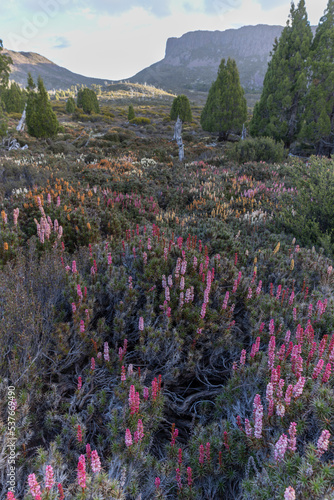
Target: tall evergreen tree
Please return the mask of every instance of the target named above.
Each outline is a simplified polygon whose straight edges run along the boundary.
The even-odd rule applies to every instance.
[[[189,100],[187,96],[182,94],[174,98],[171,109],[170,116],[171,120],[177,120],[178,115],[179,116],[181,121],[184,122],[191,122],[192,120],[192,114]]]
[[[254,136],[271,136],[277,140],[283,140],[287,147],[297,138],[300,131],[304,100],[307,89],[307,70],[312,38],[312,32],[308,19],[304,0],[300,0],[297,8],[291,3],[290,15],[286,26],[283,30],[279,41],[275,41],[270,62],[265,76],[261,98],[255,106],[250,126],[250,133]]]
[[[22,113],[25,105],[25,94],[17,83],[12,82],[9,88],[5,89],[2,94],[2,99],[7,113]]]
[[[9,77],[10,73],[10,66],[13,62],[11,58],[8,56],[4,54],[2,54],[3,48],[3,43],[1,39],[0,40],[0,91],[8,86]]]
[[[311,48],[310,67],[309,79],[310,83],[308,92],[305,101],[305,112],[303,118],[303,123],[300,137],[311,141],[316,145],[316,154],[329,155],[334,152],[334,0],[329,0],[323,16],[320,20]]]
[[[10,64],[12,64],[12,60],[8,55],[2,54],[3,48],[3,43],[0,39],[0,138],[7,134],[7,128],[8,124],[7,119],[4,114],[3,104],[2,100],[3,94],[8,85],[9,78],[10,72]]]
[[[41,77],[38,78],[37,92],[36,93],[34,83],[30,74],[28,76],[28,94],[26,114],[26,120],[28,132],[31,135],[38,138],[46,138],[55,136],[58,133],[59,125],[56,115],[53,111],[50,103],[48,94],[45,88],[43,81]]]
[[[66,112],[70,114],[74,113],[76,108],[76,104],[74,99],[73,97],[69,97],[66,102]]]
[[[203,130],[211,132],[219,132],[219,140],[227,140],[228,136],[230,132],[240,132],[243,124],[247,118],[247,104],[244,95],[244,91],[240,84],[239,74],[235,60],[229,58],[226,64],[223,58],[221,62],[218,71],[218,75],[216,81],[211,85],[205,106],[202,111],[200,121]]]
[[[6,136],[8,128],[8,121],[4,113],[3,104],[0,99],[0,138]]]

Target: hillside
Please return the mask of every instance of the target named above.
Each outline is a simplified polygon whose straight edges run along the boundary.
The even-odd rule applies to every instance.
[[[127,80],[132,83],[147,84],[177,93],[186,92],[207,92],[212,82],[216,77],[219,64],[222,58],[232,57],[236,60],[240,74],[241,83],[248,93],[260,93],[272,48],[276,37],[279,39],[283,26],[256,25],[222,31],[198,31],[186,33],[179,38],[171,38],[167,40],[164,59],[144,69]],[[13,59],[11,79],[22,85],[26,84],[28,71],[36,81],[39,74],[41,75],[48,90],[55,89],[67,89],[73,85],[82,84],[88,86],[95,84],[103,85],[112,83],[112,81],[86,77],[72,72],[54,63],[41,55],[31,52],[17,52],[5,50]]]
[[[238,29],[231,29],[223,31],[201,31],[189,32],[178,38],[168,38],[166,46],[166,50],[164,59],[141,71],[131,78],[130,81],[141,83],[146,82],[150,84],[174,91],[207,91],[216,77],[219,64],[222,58],[232,57],[236,60],[240,75],[241,85],[249,92],[257,92],[261,90],[268,63],[275,39],[279,37],[284,27],[280,26],[258,25],[256,26],[245,26]]]
[[[10,79],[15,81],[21,85],[26,86],[27,80],[27,75],[30,71],[34,80],[36,81],[39,75],[42,77],[47,90],[56,89],[67,89],[74,85],[82,84],[89,87],[92,84],[104,85],[106,83],[113,83],[109,80],[104,80],[96,78],[91,78],[78,74],[72,72],[65,68],[59,66],[41,55],[31,52],[17,52],[6,49],[3,51],[13,59],[13,64],[11,68],[11,72]]]

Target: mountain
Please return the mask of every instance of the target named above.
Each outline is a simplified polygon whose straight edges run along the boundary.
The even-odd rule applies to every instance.
[[[147,84],[177,93],[200,91],[207,92],[211,84],[216,78],[218,68],[222,58],[235,58],[239,70],[241,83],[247,92],[260,93],[275,39],[280,37],[283,26],[256,25],[258,26],[245,26],[238,29],[230,29],[223,31],[199,31],[189,32],[178,38],[168,38],[164,59],[146,68],[127,80],[132,83]],[[35,81],[40,74],[48,90],[55,89],[67,89],[73,85],[82,84],[88,86],[95,84],[104,85],[118,82],[86,77],[72,72],[55,64],[41,55],[30,52],[16,52],[8,50],[4,50],[13,60],[12,72],[10,78],[24,86],[26,85],[28,71],[32,74]]]
[[[30,52],[17,52],[5,49],[4,49],[3,53],[9,55],[13,61],[11,68],[10,80],[14,80],[16,82],[25,87],[27,83],[27,76],[30,71],[35,82],[36,82],[39,75],[43,78],[44,83],[47,90],[58,89],[67,89],[74,85],[78,85],[82,84],[89,87],[92,84],[104,85],[106,83],[112,83],[112,80],[105,80],[87,77],[77,74],[57,65],[46,58],[36,53]]]
[[[260,92],[275,39],[280,37],[283,26],[255,25],[257,26],[245,26],[238,29],[230,29],[223,31],[199,31],[189,32],[178,38],[168,38],[164,59],[139,72],[129,80],[133,82],[150,84],[180,93],[180,91],[208,91],[212,82],[216,79],[218,68],[222,58],[230,57],[235,59],[239,70],[241,83],[247,92]]]

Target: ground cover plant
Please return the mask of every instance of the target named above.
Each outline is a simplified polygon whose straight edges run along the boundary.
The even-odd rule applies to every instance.
[[[15,118],[8,116],[8,130],[30,149],[0,153],[0,392],[1,443],[0,466],[1,497],[22,499],[251,499],[333,499],[333,464],[334,400],[332,366],[334,362],[333,267],[331,208],[334,161],[313,156],[305,162],[280,155],[280,161],[236,161],[227,148],[199,129],[200,110],[192,105],[193,121],[185,126],[185,162],[180,164],[169,114],[172,103],[148,99],[135,106],[136,115],[151,119],[149,127],[128,123],[129,96],[111,106],[101,93],[100,113],[83,122],[66,113],[65,98],[55,102],[62,130],[56,138],[42,140],[15,133]],[[10,492],[10,461],[15,464],[15,489]],[[11,416],[16,426],[7,426]]]

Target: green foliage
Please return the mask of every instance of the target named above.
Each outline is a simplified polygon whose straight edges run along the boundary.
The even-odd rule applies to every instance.
[[[268,137],[261,137],[257,138],[248,138],[232,145],[228,150],[226,154],[229,159],[242,163],[254,161],[279,162],[284,160],[286,156],[286,153],[283,142],[277,142],[273,139]]]
[[[131,120],[130,121],[131,124],[140,125],[147,125],[151,123],[151,120],[149,118],[145,117],[136,117]]]
[[[244,91],[240,84],[239,74],[235,60],[228,58],[226,65],[223,58],[219,67],[217,79],[211,86],[206,103],[201,114],[200,122],[203,129],[210,132],[218,132],[220,139],[227,140],[229,133],[233,132],[237,133],[241,131],[243,123],[247,120],[247,106]]]
[[[85,114],[98,113],[99,113],[100,110],[98,100],[96,94],[93,90],[86,88],[84,88],[79,90],[77,97],[77,104],[78,108],[81,108]]]
[[[265,77],[260,101],[255,106],[253,116],[250,125],[250,133],[254,136],[270,136],[277,140],[282,140],[288,146],[297,138],[301,125],[301,118],[303,110],[303,102],[307,88],[307,60],[309,56],[312,38],[312,32],[308,21],[304,0],[300,0],[297,8],[291,3],[290,18],[282,32],[280,39],[275,41],[272,54]]]
[[[128,114],[128,121],[130,121],[134,119],[135,117],[135,112],[132,104],[129,105]]]
[[[75,101],[73,97],[69,97],[66,102],[66,113],[71,114],[75,112],[76,106]]]
[[[8,125],[8,121],[4,114],[4,111],[2,102],[0,100],[0,137],[2,137],[6,136],[7,132]]]
[[[26,94],[20,87],[16,82],[12,82],[10,88],[4,89],[1,95],[3,103],[4,103],[5,109],[7,113],[22,113],[24,109],[26,100]]]
[[[281,227],[287,232],[291,233],[297,237],[301,244],[325,248],[326,254],[334,255],[334,162],[323,158],[322,159],[312,156],[306,169],[302,163],[294,165],[293,174],[293,182],[297,189],[298,193],[290,203],[286,203],[279,219]]]
[[[191,122],[192,120],[192,114],[189,100],[187,96],[183,95],[178,95],[173,101],[170,114],[170,119],[173,120],[177,120],[178,115],[179,116],[182,122]]]
[[[311,50],[309,77],[310,84],[305,101],[305,111],[303,117],[303,123],[300,136],[304,139],[308,140],[315,144],[316,148],[316,154],[329,155],[334,151],[334,95],[333,91],[334,85],[334,0],[329,0],[324,16],[320,20],[312,45]]]
[[[8,56],[4,54],[2,54],[3,48],[3,43],[1,39],[0,40],[0,91],[8,86],[9,77],[10,73],[10,66],[13,62],[11,58]]]
[[[43,80],[39,76],[38,81],[37,93],[34,89],[34,83],[29,73],[28,80],[28,96],[26,114],[26,118],[28,133],[33,136],[39,138],[43,138],[54,137],[59,132],[59,124],[56,115],[52,109],[48,94],[44,86]]]

